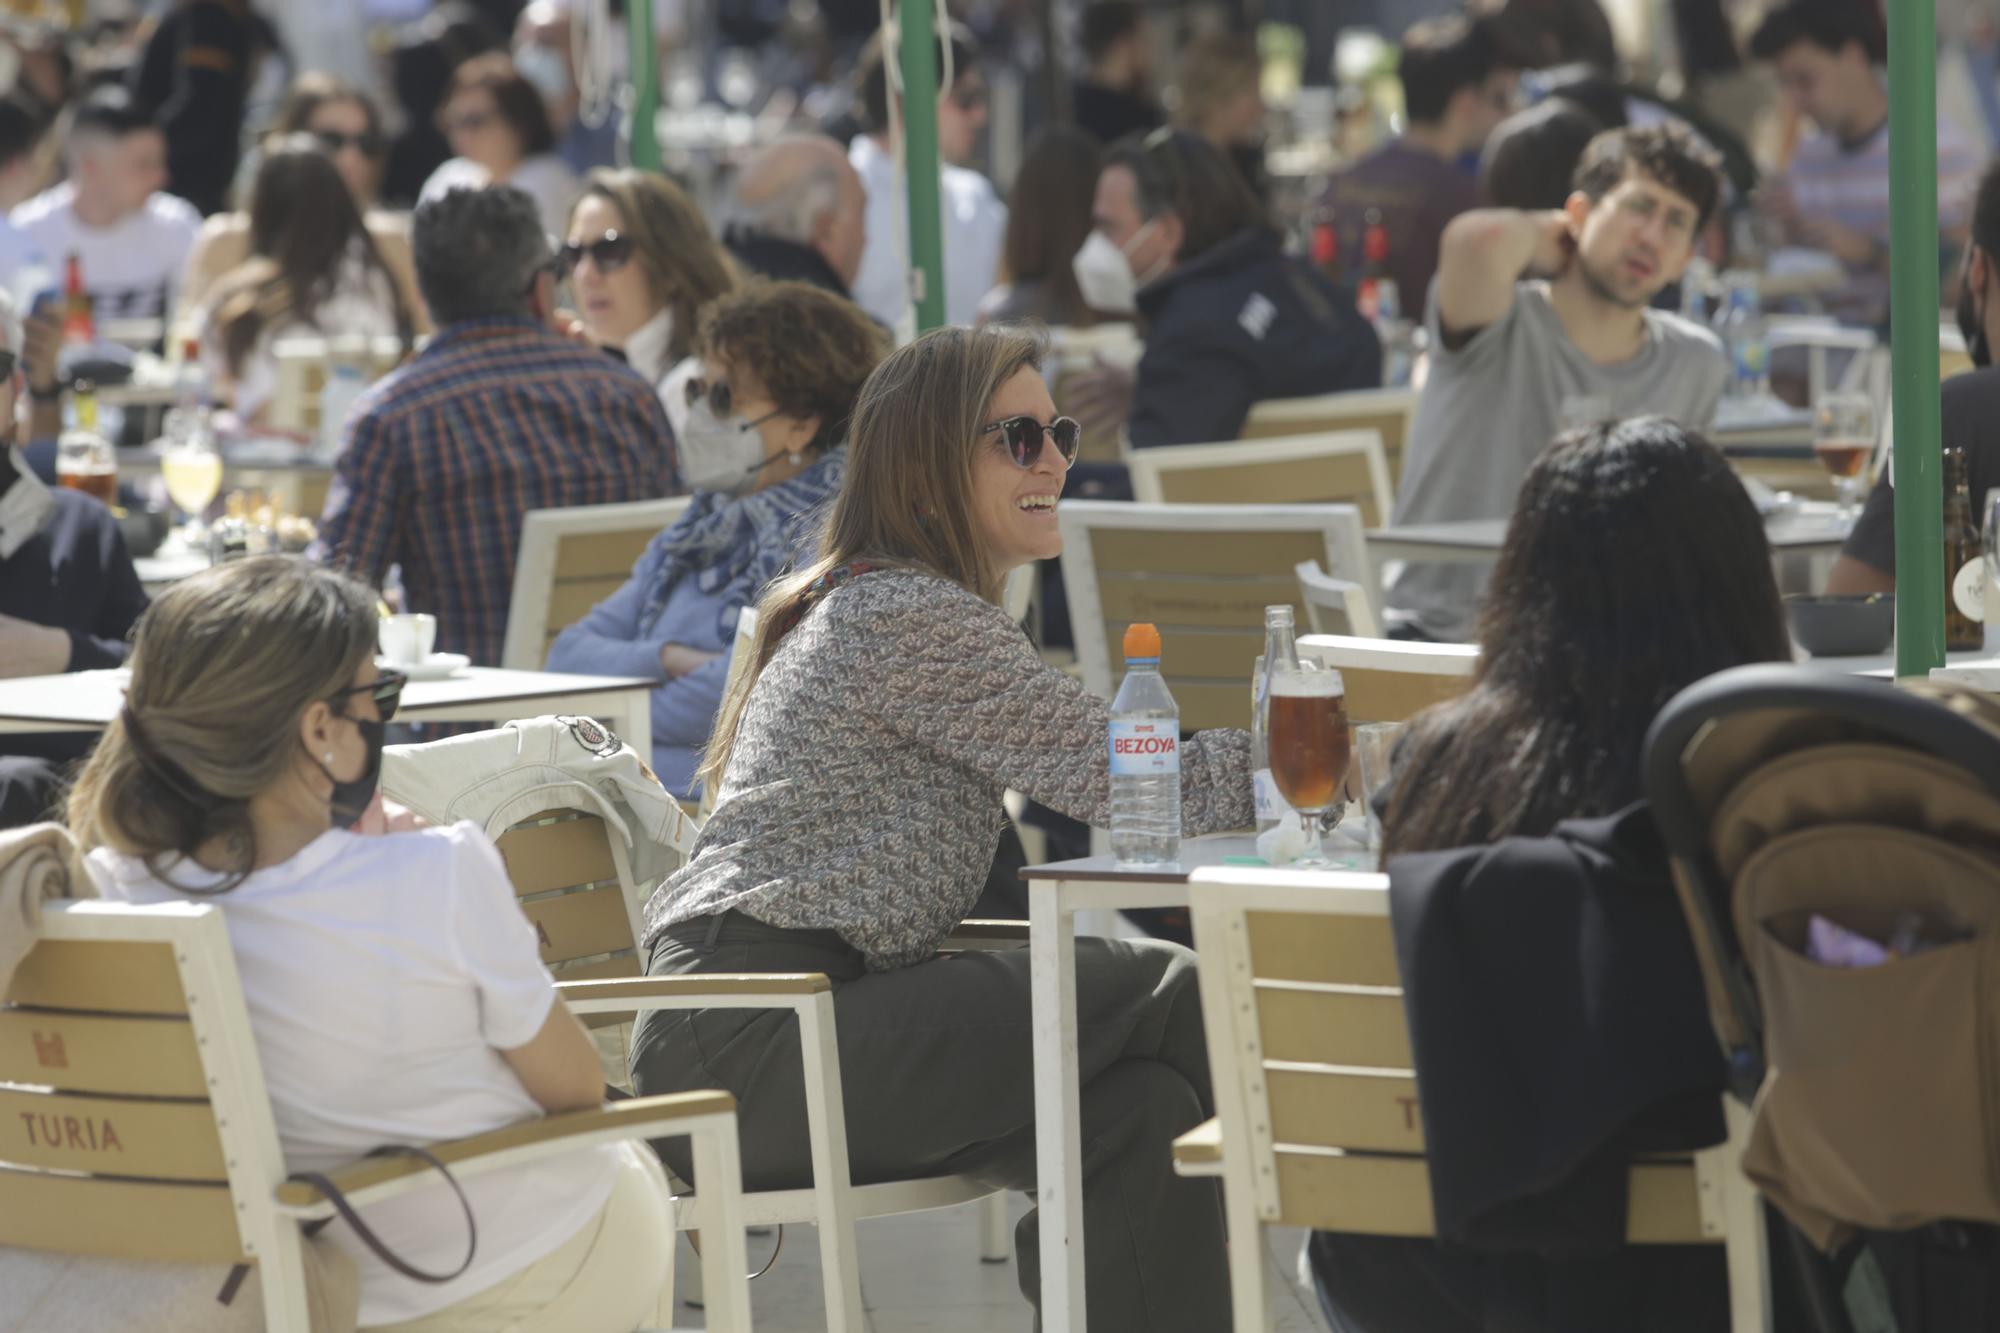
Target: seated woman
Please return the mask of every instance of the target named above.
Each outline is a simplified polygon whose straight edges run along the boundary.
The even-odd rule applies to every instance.
[[[402,678],[376,669],[376,595],[370,587],[288,556],[227,562],[172,586],[138,626],[125,708],[107,729],[69,797],[68,820],[104,897],[136,902],[208,901],[224,914],[287,1168],[327,1172],[386,1144],[424,1144],[601,1103],[603,1088],[595,1046],[557,997],[496,849],[473,824],[391,831],[375,792],[385,725],[395,711]],[[654,1307],[674,1235],[664,1180],[650,1153],[621,1145],[586,1149],[460,1181],[478,1222],[477,1246],[462,1274],[435,1286],[398,1274],[338,1222],[325,1233],[359,1265],[363,1327],[629,1331]],[[439,1182],[359,1211],[389,1253],[425,1272],[450,1273],[468,1253],[457,1201]]]
[[[694,202],[673,181],[656,173],[623,169],[592,171],[571,214],[558,259],[587,334],[598,346],[614,350],[657,387],[677,436],[689,415],[684,383],[700,371],[691,360],[701,308],[737,287],[735,272]]]
[[[1084,302],[1073,268],[1075,256],[1092,232],[1092,206],[1102,153],[1093,137],[1071,127],[1053,126],[1040,131],[1031,143],[1013,184],[1003,248],[1001,281],[980,301],[976,323],[1038,321],[1048,326],[1089,327],[1101,317]]]
[[[504,53],[491,53],[470,58],[455,68],[439,119],[455,156],[440,165],[423,184],[419,205],[456,188],[483,188],[490,185],[508,185],[526,192],[535,202],[546,232],[559,235],[578,190],[577,178],[556,152],[554,133],[540,95]]]
[[[939,329],[890,355],[864,385],[850,434],[848,471],[814,560],[763,595],[753,656],[724,705],[700,775],[719,795],[689,863],[657,889],[645,912],[650,974],[820,971],[832,978],[853,1178],[860,1183],[956,1172],[1020,1190],[1033,1183],[1034,1117],[1027,950],[937,958],[938,948],[981,891],[1005,817],[1001,794],[1011,787],[1098,827],[1109,823],[1108,704],[1044,661],[998,603],[1009,571],[1060,551],[1054,509],[1078,435],[1074,421],[1056,417],[1037,368],[1038,342],[1014,330]],[[1172,1175],[1170,1140],[1211,1114],[1212,1100],[1192,955],[1166,943],[1077,939],[1085,1227],[1091,1261],[1088,1316],[1093,1330],[1210,1333],[1230,1323],[1220,1202],[1213,1184]],[[634,1080],[643,1092],[722,1085],[738,1095],[746,1187],[800,1188],[810,1177],[797,1027],[783,1013],[715,1010],[648,1014],[633,1039]],[[1182,822],[1185,836],[1245,825],[1252,817],[1246,733],[1212,730],[1182,746]],[[1020,1284],[1029,1301],[1039,1300],[1035,1214],[1017,1232]]]
[[[1383,818],[1383,858],[1546,835],[1564,820],[1609,815],[1640,799],[1644,737],[1658,710],[1681,689],[1717,671],[1748,663],[1790,660],[1790,646],[1762,522],[1725,457],[1698,435],[1664,418],[1647,417],[1570,432],[1539,457],[1523,484],[1479,621],[1480,661],[1468,692],[1417,717],[1399,748]],[[1633,1331],[1723,1327],[1728,1323],[1727,1283],[1718,1246],[1641,1246],[1555,1268],[1539,1256],[1444,1250],[1431,1241],[1316,1233],[1309,1253],[1331,1326],[1343,1333],[1481,1333],[1492,1328],[1566,1328],[1561,1308],[1583,1282],[1627,1295]],[[1687,1017],[1706,1043],[1707,1015],[1697,1009]]]
[[[328,338],[398,336],[407,348],[414,332],[414,313],[365,224],[332,159],[313,137],[296,136],[267,145],[253,188],[250,211],[250,257],[217,282],[201,321],[201,349],[218,394],[245,422],[260,420],[278,387],[274,342],[303,333]]]
[[[852,303],[803,283],[756,284],[707,308],[699,328],[700,376],[689,381],[690,417],[677,442],[682,476],[694,496],[686,512],[650,543],[626,585],[557,637],[549,652],[549,670],[656,678],[652,707],[653,765],[663,784],[677,796],[691,795],[698,762],[720,705],[739,613],[810,544],[810,531],[840,487],[846,464],[844,441],[860,389],[886,349],[885,335]]]
[[[308,71],[293,82],[264,141],[269,143],[304,134],[318,141],[339,170],[377,248],[394,277],[421,334],[430,329],[417,288],[406,214],[380,209],[379,196],[387,145],[380,108],[365,92],[329,74]],[[251,222],[246,208],[207,217],[188,259],[178,294],[182,315],[176,327],[187,327],[187,314],[200,310],[218,280],[251,255]],[[238,200],[250,198],[262,149],[247,155],[238,179]]]

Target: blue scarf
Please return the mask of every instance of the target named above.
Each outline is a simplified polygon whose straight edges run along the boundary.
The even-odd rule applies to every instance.
[[[717,627],[720,643],[731,644],[741,608],[754,602],[764,585],[791,566],[817,534],[825,510],[840,487],[845,468],[845,447],[831,449],[806,469],[783,482],[740,496],[697,491],[684,515],[655,539],[655,547],[664,554],[640,617],[642,632],[649,632],[663,612],[672,589],[685,577],[693,577],[699,590],[722,600]]]

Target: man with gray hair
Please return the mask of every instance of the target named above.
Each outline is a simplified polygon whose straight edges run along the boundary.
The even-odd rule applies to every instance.
[[[510,187],[451,191],[414,212],[412,240],[417,280],[438,331],[423,352],[365,392],[348,418],[315,554],[379,585],[392,564],[401,564],[406,610],[437,615],[436,648],[467,654],[476,665],[499,665],[523,516],[527,511],[662,497],[680,493],[673,438],[654,387],[628,366],[555,330],[554,259],[532,198]]]
[[[729,203],[729,221],[722,240],[733,257],[745,268],[773,280],[800,280],[848,298],[864,252],[866,194],[860,178],[837,141],[820,134],[786,134],[752,156],[738,176]]]

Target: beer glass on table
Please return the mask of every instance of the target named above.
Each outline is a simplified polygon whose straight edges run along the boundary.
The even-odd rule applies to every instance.
[[[1350,741],[1342,678],[1339,671],[1305,664],[1299,668],[1273,671],[1270,688],[1268,734],[1271,775],[1280,794],[1303,818],[1307,842],[1304,853],[1293,864],[1311,867],[1333,866],[1321,844],[1328,813],[1338,809],[1350,761]]]
[[[118,493],[116,457],[110,442],[100,435],[83,431],[65,432],[59,439],[56,463],[58,484],[89,494],[107,506],[116,506]]]
[[[1833,479],[1839,501],[1839,516],[1844,522],[1854,519],[1862,480],[1877,441],[1874,401],[1866,394],[1828,393],[1819,396],[1814,409],[1814,449],[1816,457]]]

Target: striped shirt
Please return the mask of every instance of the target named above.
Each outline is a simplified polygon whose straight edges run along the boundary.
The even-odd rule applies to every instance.
[[[400,564],[407,610],[437,615],[436,649],[465,653],[478,665],[499,664],[524,513],[530,510],[656,498],[681,493],[671,429],[651,384],[617,360],[567,339],[524,317],[491,317],[452,323],[411,362],[378,382],[358,401],[348,421],[314,554],[379,586],[391,564]]]
[[[1827,297],[1828,310],[1848,322],[1873,325],[1887,320],[1889,287],[1886,257],[1890,228],[1889,135],[1887,122],[1859,145],[1849,148],[1832,135],[1817,132],[1803,140],[1784,176],[1802,218],[1828,220],[1879,241],[1884,259],[1873,267],[1850,267],[1848,287]],[[1968,227],[1973,194],[1982,162],[1979,153],[1953,121],[1940,114],[1937,123],[1938,212],[1941,266],[1955,259],[1955,241]]]

